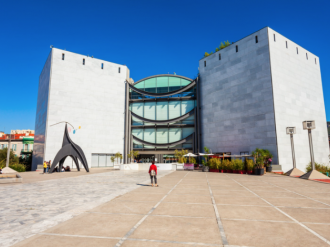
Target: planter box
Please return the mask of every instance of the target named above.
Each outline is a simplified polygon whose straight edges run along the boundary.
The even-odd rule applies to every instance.
[[[254,172],[255,175],[264,175],[264,168],[260,168],[262,169],[255,169]]]
[[[239,170],[238,173],[241,174],[245,174],[245,171]]]
[[[231,170],[227,170],[227,173],[233,173],[233,171]]]
[[[203,166],[202,171],[205,172],[209,172],[209,167],[207,166]]]
[[[272,172],[272,166],[268,166],[270,167],[266,167],[266,172]]]
[[[223,170],[220,170],[221,173],[225,173],[227,171]]]
[[[194,164],[192,163],[185,163],[183,167],[184,170],[189,170],[193,171],[194,169]]]
[[[253,174],[253,171],[247,171],[247,174]]]
[[[209,171],[211,172],[215,172],[219,173],[219,170],[218,169],[214,169],[210,168]]]
[[[233,173],[237,174],[239,172],[237,170],[233,170]]]

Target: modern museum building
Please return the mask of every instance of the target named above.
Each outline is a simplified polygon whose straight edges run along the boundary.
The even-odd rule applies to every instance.
[[[328,164],[329,147],[319,58],[305,49],[268,27],[266,27],[196,62],[200,72],[196,78],[188,78],[183,76],[166,74],[154,75],[134,82],[126,65],[121,65],[55,48],[52,48],[40,75],[39,81],[32,169],[36,170],[45,160],[53,160],[62,145],[65,122],[69,122],[68,129],[70,137],[84,151],[89,167],[112,167],[111,156],[118,152],[124,155],[122,163],[126,164],[131,162],[127,155],[132,150],[139,151],[138,161],[145,163],[155,160],[159,163],[168,163],[175,162],[174,150],[186,149],[193,153],[202,152],[205,145],[215,154],[249,154],[257,148],[267,149],[274,155],[273,164],[281,166],[284,173],[292,168],[292,158],[290,136],[286,134],[286,127],[296,127],[294,138],[297,168],[303,171],[310,160],[309,143],[307,131],[303,129],[303,121],[315,121],[316,128],[312,132],[315,162]],[[72,161],[68,158],[65,165],[71,165]]]

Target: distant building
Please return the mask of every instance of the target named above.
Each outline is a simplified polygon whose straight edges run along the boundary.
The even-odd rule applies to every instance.
[[[4,132],[0,132],[0,150],[8,147],[9,142],[9,138],[11,138],[11,148],[16,156],[24,158],[29,155],[32,155],[33,151],[34,139],[34,131],[30,130],[16,130],[10,132],[14,134],[5,134]]]

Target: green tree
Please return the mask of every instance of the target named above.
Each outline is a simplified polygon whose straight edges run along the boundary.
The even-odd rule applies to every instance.
[[[187,157],[183,156],[186,155],[188,152],[188,150],[186,150],[182,149],[181,151],[177,150],[175,150],[175,156],[178,160],[179,163],[186,163],[187,161]]]
[[[131,150],[129,154],[128,153],[128,157],[134,160],[139,154],[139,151],[137,151]]]
[[[112,163],[114,164],[115,158],[115,156],[111,156],[111,158],[110,158]]]
[[[117,165],[119,163],[118,161],[120,158],[120,161],[123,157],[121,153],[119,152],[118,151],[115,155],[115,157],[117,160]]]
[[[208,57],[210,54],[206,52],[205,51],[204,57]]]
[[[0,150],[0,168],[4,168],[6,165],[7,156],[7,152],[8,148],[5,148]],[[11,150],[10,149],[9,162],[9,166],[14,164],[18,164],[19,162],[19,158],[15,156],[14,152]]]

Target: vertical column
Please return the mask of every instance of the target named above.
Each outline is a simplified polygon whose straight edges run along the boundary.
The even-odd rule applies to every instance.
[[[308,135],[309,139],[310,151],[311,160],[312,170],[315,170],[315,166],[314,155],[313,149],[312,136],[311,129],[308,129]]]
[[[129,110],[129,88],[128,81],[124,82],[126,83],[125,91],[126,95],[125,100],[125,128],[124,145],[124,164],[127,164],[128,160],[128,155],[127,157],[129,145],[129,137],[128,126],[129,122],[128,118]]]
[[[293,168],[296,168],[295,154],[294,147],[293,134],[290,134],[291,143],[292,153],[293,164]]]
[[[200,145],[201,147],[201,137],[200,120],[200,115],[201,117],[200,110],[200,93],[199,95],[200,88],[199,83],[200,85],[200,79],[199,75],[196,79],[196,89],[197,107],[197,115],[195,116],[196,120],[197,128],[196,126],[197,143],[197,152],[200,152],[201,150]]]

